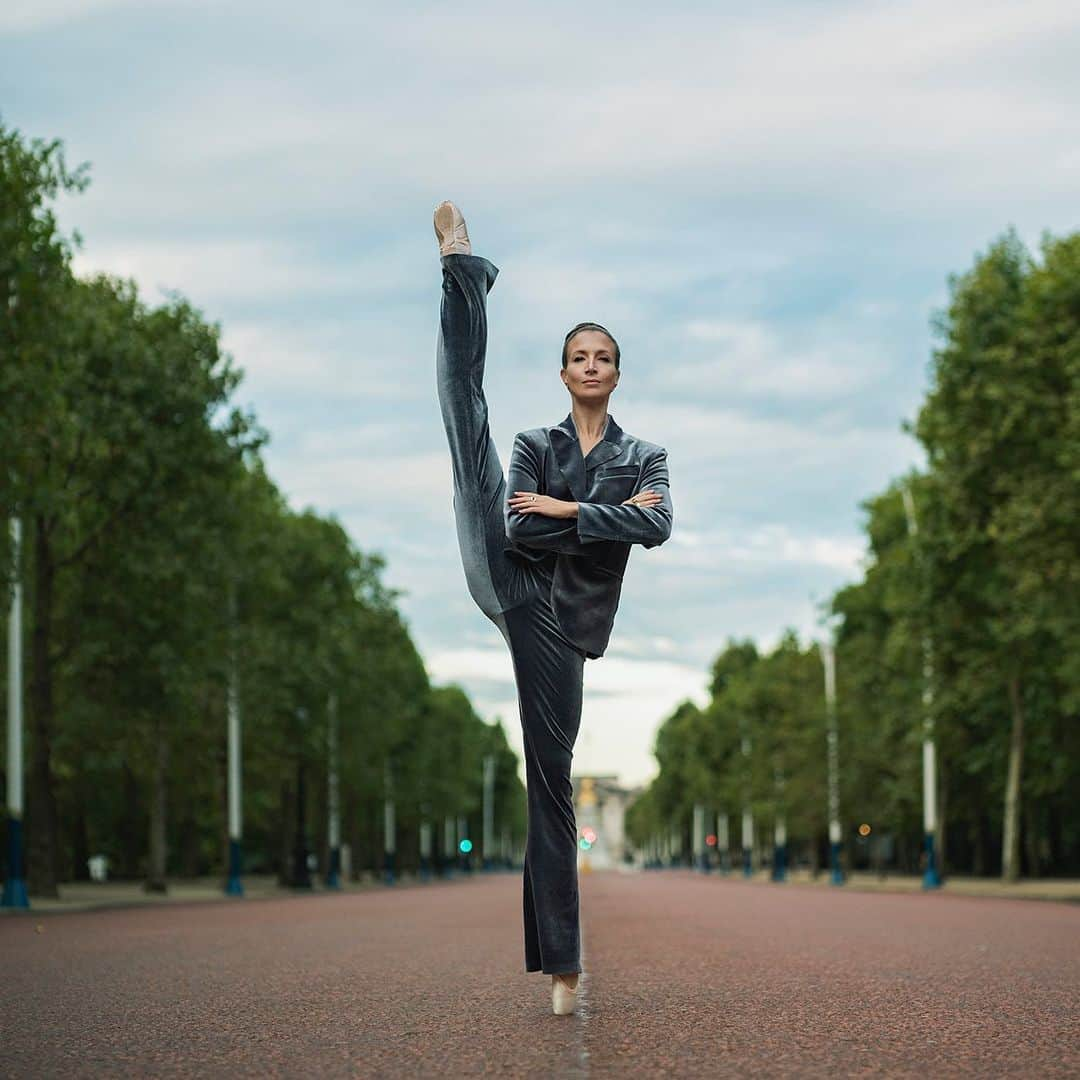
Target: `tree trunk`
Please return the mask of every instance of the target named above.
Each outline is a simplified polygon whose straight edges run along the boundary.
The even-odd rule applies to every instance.
[[[54,778],[51,766],[51,742],[54,723],[54,705],[52,659],[52,628],[55,570],[47,524],[42,514],[34,517],[34,617],[31,644],[31,720],[30,729],[32,749],[29,773],[27,857],[28,887],[31,894],[48,897],[58,897],[58,820]]]
[[[1039,849],[1039,837],[1042,823],[1037,813],[1035,804],[1029,800],[1023,818],[1026,824],[1024,831],[1023,840],[1024,853],[1026,858],[1026,874],[1030,877],[1038,877],[1041,872]]]
[[[88,826],[86,808],[89,802],[87,795],[87,783],[81,775],[76,786],[77,798],[73,811],[74,817],[72,825],[71,843],[73,864],[72,869],[72,878],[77,881],[86,881],[90,879],[88,859],[90,855]]]
[[[277,880],[280,885],[285,886],[292,885],[292,844],[295,830],[293,819],[294,812],[292,787],[288,776],[282,776],[280,788],[280,812],[278,832]]]
[[[306,782],[306,773],[304,761],[301,757],[297,762],[296,803],[296,828],[293,857],[293,870],[291,882],[292,887],[309,889],[313,886],[307,863],[309,853],[306,824],[307,799]]]
[[[198,794],[188,788],[185,798],[182,812],[178,812],[174,798],[173,820],[176,822],[174,838],[178,857],[174,859],[174,867],[182,878],[194,878],[202,875],[204,868],[202,863],[201,836],[199,827]]]
[[[135,878],[143,874],[142,860],[145,831],[137,824],[142,818],[143,811],[140,806],[140,791],[137,779],[126,759],[122,766],[123,771],[122,776],[124,813],[117,827],[116,834],[120,842],[121,854],[120,864],[113,870],[119,876]]]
[[[168,749],[163,721],[160,715],[155,730],[156,739],[153,787],[150,803],[150,840],[148,876],[145,885],[146,892],[167,892],[166,871],[167,850],[166,845],[167,783]]]
[[[347,796],[343,800],[343,818],[348,841],[352,855],[351,866],[351,880],[356,881],[359,875],[359,868],[362,864],[362,844],[360,831],[358,823],[359,815],[356,811],[354,798]]]
[[[1004,881],[1015,882],[1020,876],[1020,836],[1019,825],[1021,781],[1024,734],[1024,719],[1019,682],[1017,676],[1011,676],[1008,683],[1008,690],[1012,714],[1012,721],[1005,800],[1002,847],[1002,876]]]
[[[229,878],[230,856],[228,769],[227,738],[219,742],[218,761],[215,784],[216,792],[216,802],[220,824],[219,833],[219,841],[220,861],[223,868],[223,880],[227,882]]]

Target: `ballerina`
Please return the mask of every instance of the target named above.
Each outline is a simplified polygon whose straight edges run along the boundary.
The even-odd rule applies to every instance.
[[[525,970],[552,974],[552,1011],[561,1015],[575,1012],[581,968],[576,824],[570,775],[573,750],[580,725],[584,660],[600,658],[608,646],[631,544],[656,547],[670,537],[673,515],[665,448],[624,433],[606,409],[620,378],[620,349],[613,335],[598,323],[579,323],[564,337],[560,375],[572,399],[571,413],[558,424],[517,433],[506,479],[490,432],[483,382],[487,340],[486,298],[500,270],[487,259],[473,254],[462,212],[452,202],[442,202],[433,215],[443,273],[436,383],[452,461],[455,524],[467,587],[482,612],[498,627],[512,655],[524,741],[528,805],[528,824],[523,879]]]

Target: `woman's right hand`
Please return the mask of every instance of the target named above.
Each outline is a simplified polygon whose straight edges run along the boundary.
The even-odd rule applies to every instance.
[[[622,503],[622,505],[633,505],[645,508],[649,508],[659,504],[664,500],[661,494],[651,490],[646,490],[633,495]]]

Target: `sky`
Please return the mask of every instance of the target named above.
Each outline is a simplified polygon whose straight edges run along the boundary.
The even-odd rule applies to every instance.
[[[474,249],[501,269],[489,301],[488,406],[504,468],[516,431],[562,421],[571,405],[558,373],[563,333],[583,319],[610,326],[622,346],[622,377],[608,409],[627,432],[668,448],[675,528],[664,546],[633,549],[608,653],[585,666],[585,699],[573,770],[643,784],[657,771],[651,748],[657,726],[681,700],[707,701],[708,666],[729,638],[751,638],[768,650],[790,626],[806,641],[821,634],[821,605],[865,565],[864,501],[925,459],[904,429],[926,392],[935,343],[931,317],[948,303],[948,282],[1011,225],[1035,253],[1042,234],[1075,231],[1080,207],[1080,6],[1066,2],[902,2],[375,5],[335,0],[298,5],[237,0],[6,0],[0,7],[0,117],[29,136],[63,139],[69,163],[91,161],[90,190],[59,205],[62,225],[84,236],[75,268],[133,277],[150,303],[178,290],[222,327],[222,342],[246,376],[234,399],[269,429],[268,469],[293,506],[338,516],[360,549],[379,552],[432,680],[462,684],[485,719],[501,718],[514,748],[522,744],[507,646],[467,595],[452,520],[450,465],[434,384],[441,273],[431,211],[447,197],[463,208]]]

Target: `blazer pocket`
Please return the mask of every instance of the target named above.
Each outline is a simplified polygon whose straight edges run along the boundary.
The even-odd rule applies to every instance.
[[[640,465],[626,465],[622,466],[615,466],[607,468],[602,467],[598,469],[595,478],[598,480],[610,477],[616,477],[637,476],[640,471]]]

